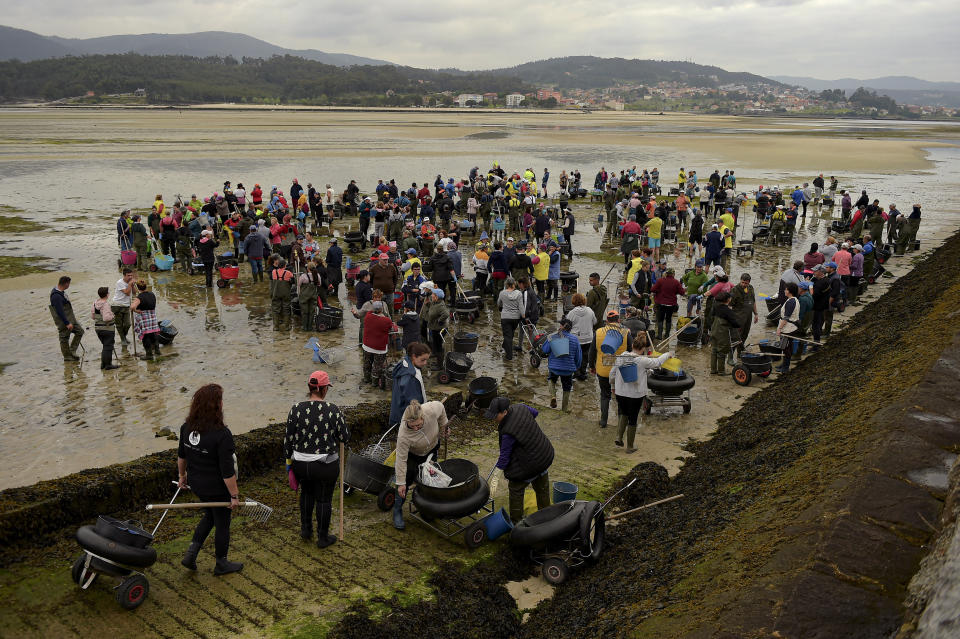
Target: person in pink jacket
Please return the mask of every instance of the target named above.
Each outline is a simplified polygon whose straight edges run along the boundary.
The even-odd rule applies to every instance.
[[[834,256],[832,261],[837,264],[837,272],[845,282],[851,273],[850,268],[852,257],[852,255],[849,250],[850,245],[846,242],[844,242]]]

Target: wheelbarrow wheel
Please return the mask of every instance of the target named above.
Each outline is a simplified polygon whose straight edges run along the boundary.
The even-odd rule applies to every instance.
[[[467,548],[474,549],[480,547],[486,540],[486,530],[483,524],[478,521],[468,526],[464,533],[464,538]]]
[[[645,398],[642,401],[642,410],[644,414],[649,415],[652,409],[652,403],[649,399]]]
[[[683,413],[688,415],[691,411],[692,407],[692,402],[688,399],[683,405]]]
[[[541,358],[535,353],[531,353],[529,359],[530,365],[535,368],[539,368],[541,362]]]
[[[223,278],[218,278],[217,283],[218,288],[227,288],[229,285],[229,281]]]
[[[741,365],[737,364],[733,369],[732,376],[735,383],[741,386],[749,386],[752,377],[751,372]]]
[[[569,568],[563,560],[555,557],[553,557],[544,561],[542,568],[542,575],[547,582],[553,585],[558,585],[564,582],[567,578],[569,574]]]
[[[74,583],[80,585],[83,573],[86,556],[84,555],[76,559],[73,563],[71,569],[71,576]]]
[[[146,578],[142,575],[138,574],[134,574],[123,581],[116,589],[115,595],[118,602],[124,609],[133,610],[143,603],[149,592],[149,584]]]
[[[159,270],[157,265],[155,264],[151,264],[149,267],[149,271],[153,272],[157,272]]]
[[[442,384],[448,384],[451,378],[449,373],[445,371],[438,373],[438,382]]]
[[[388,486],[379,493],[377,497],[377,507],[382,511],[390,511],[394,506],[396,498],[396,494],[395,490],[392,486]]]

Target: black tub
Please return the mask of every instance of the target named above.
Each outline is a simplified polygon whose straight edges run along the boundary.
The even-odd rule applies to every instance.
[[[497,395],[498,384],[495,378],[489,377],[479,377],[470,382],[468,387],[469,395],[469,401],[478,408],[482,409],[486,409]]]
[[[458,375],[466,375],[472,367],[473,361],[463,353],[453,352],[448,352],[445,357],[445,369],[449,372]]]
[[[318,311],[318,324],[322,324],[328,329],[335,329],[341,327],[343,316],[343,311],[341,308],[330,306],[325,306]]]
[[[762,353],[742,353],[740,357],[741,363],[746,369],[755,374],[762,374],[770,371],[773,359],[770,354]]]
[[[479,337],[477,333],[459,332],[454,335],[454,351],[458,353],[475,353],[478,347]]]
[[[153,535],[143,529],[134,521],[123,521],[109,516],[99,515],[94,528],[95,532],[105,538],[122,544],[142,548],[147,547],[153,540]]]
[[[161,344],[170,345],[174,339],[178,334],[178,329],[173,325],[171,320],[164,320],[160,322],[160,331],[158,334],[158,339]]]
[[[486,488],[486,484],[479,475],[479,470],[476,464],[468,460],[453,458],[442,461],[438,464],[443,472],[451,477],[451,483],[449,487],[440,488],[418,484],[417,491],[422,497],[432,502],[455,502],[473,496],[482,485]]]

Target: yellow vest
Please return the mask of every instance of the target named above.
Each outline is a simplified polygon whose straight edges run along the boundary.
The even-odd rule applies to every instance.
[[[414,264],[418,265],[422,267],[422,261],[417,257],[410,257],[405,261],[410,264],[412,270],[412,268]]]
[[[724,238],[724,243],[725,248],[732,248],[732,242],[733,238],[732,234],[728,236],[726,233],[730,230],[725,224],[721,224],[719,230],[719,231]]]
[[[550,257],[547,252],[542,251],[536,254],[540,261],[538,264],[534,265],[534,279],[543,281],[548,279],[550,262]]]
[[[615,330],[621,332],[623,339],[621,344],[613,356],[617,356],[627,351],[629,336],[629,331],[618,324],[614,325],[608,324],[596,330],[595,334],[596,344],[596,360],[594,363],[594,367],[598,376],[609,377],[612,366],[603,365],[603,354],[600,348],[606,335],[609,330]]]
[[[627,273],[627,286],[629,287],[633,281],[637,273],[641,268],[644,261],[642,257],[638,257],[631,260],[631,265]]]

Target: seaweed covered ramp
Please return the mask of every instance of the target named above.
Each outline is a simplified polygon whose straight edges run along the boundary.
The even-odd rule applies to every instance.
[[[915,479],[960,449],[956,410],[943,401],[960,395],[954,327],[960,311],[960,233],[898,280],[883,297],[866,307],[828,345],[799,364],[787,377],[750,397],[739,411],[720,421],[712,439],[689,445],[695,456],[688,458],[668,489],[686,498],[651,509],[608,529],[609,547],[594,568],[580,572],[537,608],[515,632],[502,633],[506,613],[517,611],[488,578],[516,579],[518,559],[505,549],[494,563],[473,567],[466,576],[486,585],[458,592],[448,582],[432,584],[438,604],[429,608],[399,607],[375,622],[361,608],[344,618],[329,634],[338,637],[386,637],[401,619],[412,622],[422,634],[450,637],[521,637],[533,639],[567,637],[881,637],[894,635],[902,624],[907,583],[916,570],[942,505],[943,491]],[[460,625],[450,624],[452,611],[474,612],[483,596],[485,615],[496,622],[485,628],[482,616],[455,615]],[[926,411],[947,418],[918,420],[917,413]]]

